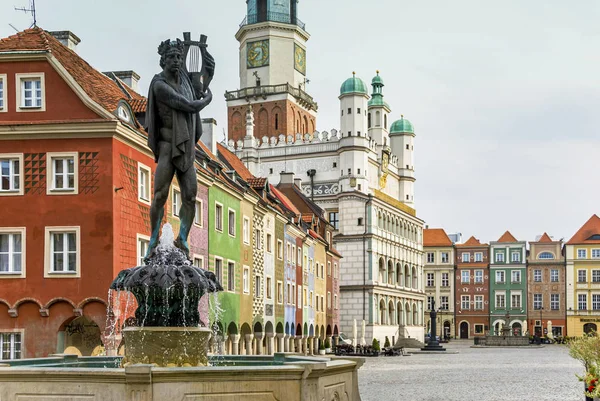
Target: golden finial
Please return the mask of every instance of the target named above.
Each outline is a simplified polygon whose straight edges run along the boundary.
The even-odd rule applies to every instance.
[[[352,73],[354,77],[355,73],[356,74],[354,70]]]
[[[377,75],[379,75],[380,71],[378,70],[376,70]]]
[[[401,116],[402,120],[404,117],[402,113]]]

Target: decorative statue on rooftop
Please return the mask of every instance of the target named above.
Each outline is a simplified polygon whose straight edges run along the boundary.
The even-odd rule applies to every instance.
[[[148,144],[155,156],[155,160],[158,164],[155,174],[153,198],[150,211],[151,227],[151,237],[146,257],[150,257],[155,251],[158,244],[160,227],[173,176],[176,175],[181,189],[180,230],[174,244],[189,257],[188,237],[195,213],[195,202],[197,191],[197,182],[194,164],[196,145],[202,135],[202,127],[199,112],[211,102],[212,94],[208,87],[214,75],[215,63],[213,57],[206,51],[206,36],[202,35],[199,42],[190,41],[190,33],[184,33],[184,42],[178,39],[174,41],[166,40],[159,45],[160,65],[164,70],[155,76],[150,83],[146,116],[148,137]],[[197,73],[200,57],[202,61],[202,69]],[[186,57],[190,66],[191,73],[186,65]]]

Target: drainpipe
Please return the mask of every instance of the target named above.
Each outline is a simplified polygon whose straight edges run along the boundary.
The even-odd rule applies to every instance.
[[[314,203],[314,177],[316,174],[316,170],[314,169],[312,169],[307,171],[307,175],[310,177],[311,183],[311,199]]]
[[[364,217],[363,223],[365,227],[363,237],[363,320],[366,320],[366,272],[367,274],[366,267],[366,237],[368,229],[367,210],[368,207],[371,203],[373,199],[373,195],[369,193],[367,202],[365,202]]]

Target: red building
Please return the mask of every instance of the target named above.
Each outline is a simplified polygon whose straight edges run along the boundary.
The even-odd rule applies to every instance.
[[[13,357],[38,357],[62,351],[71,345],[88,356],[100,343],[105,330],[108,287],[120,269],[137,265],[150,231],[148,220],[154,159],[146,145],[146,134],[136,121],[135,112],[145,109],[145,100],[117,78],[113,80],[91,67],[73,50],[79,40],[69,32],[60,32],[64,45],[51,34],[37,27],[0,40],[0,158],[1,176],[0,199],[0,252],[5,258],[0,257],[0,333],[11,339]]]
[[[455,322],[456,338],[465,339],[484,335],[489,329],[489,308],[490,304],[489,291],[489,245],[480,243],[474,236],[463,244],[456,244],[455,303]]]

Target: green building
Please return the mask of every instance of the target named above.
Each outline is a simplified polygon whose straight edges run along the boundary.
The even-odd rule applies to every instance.
[[[508,324],[511,328],[514,335],[521,335],[527,331],[527,284],[526,261],[526,242],[517,240],[508,230],[498,241],[490,241],[490,334],[500,334],[503,327]]]

